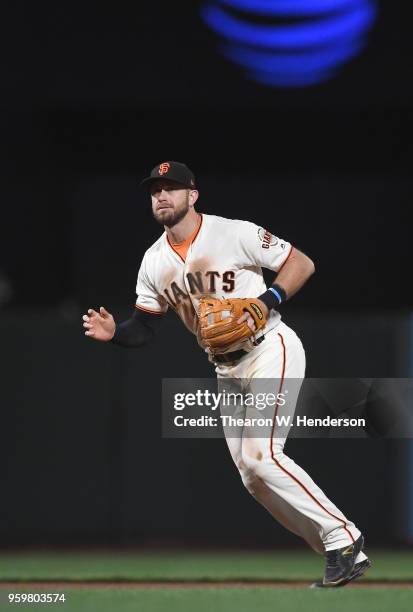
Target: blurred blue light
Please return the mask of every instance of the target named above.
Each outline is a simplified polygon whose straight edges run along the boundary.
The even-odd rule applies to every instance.
[[[280,16],[306,16],[323,15],[340,10],[347,9],[360,4],[360,0],[219,0],[220,3],[238,10],[252,12],[259,15]]]
[[[225,58],[244,68],[248,77],[260,83],[284,87],[312,85],[327,80],[337,72],[337,68],[360,53],[365,43],[365,35],[374,21],[377,11],[374,0],[267,0],[213,0],[202,8],[201,15],[208,26],[226,42],[221,48]],[[255,14],[270,16],[278,15],[291,18],[287,23],[271,23],[257,24],[250,20]],[[228,12],[226,6],[249,12],[241,19]]]
[[[240,46],[228,45],[222,49],[223,55],[228,59],[249,69],[256,70],[265,73],[269,73],[274,75],[295,76],[304,75],[307,73],[313,73],[318,70],[322,71],[333,68],[339,64],[343,63],[356,55],[360,51],[361,45],[360,41],[356,41],[331,48],[325,48],[294,53],[286,53],[282,54],[256,50]]]
[[[203,14],[204,19],[213,30],[224,37],[249,45],[282,49],[305,48],[314,45],[323,45],[333,43],[344,38],[353,38],[361,33],[371,22],[374,15],[374,7],[362,1],[362,5],[358,6],[356,10],[348,14],[335,16],[315,22],[281,25],[252,25],[231,16],[220,8],[210,5],[205,7]]]

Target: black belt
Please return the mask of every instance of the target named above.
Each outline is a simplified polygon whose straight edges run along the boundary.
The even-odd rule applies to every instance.
[[[217,354],[213,355],[213,361],[219,363],[226,363],[238,361],[240,359],[245,355],[246,355],[250,352],[241,349],[229,353],[221,354]],[[264,334],[254,344],[259,345],[265,338]]]
[[[249,353],[248,352],[242,349],[239,350],[224,354],[217,354],[213,355],[213,361],[220,363],[234,362],[238,360],[245,355]]]

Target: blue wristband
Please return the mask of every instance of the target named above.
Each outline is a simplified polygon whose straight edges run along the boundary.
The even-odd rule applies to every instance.
[[[275,295],[278,300],[278,304],[281,304],[283,300],[280,294],[275,287],[270,287],[269,290],[270,291]]]
[[[267,307],[269,310],[274,309],[278,309],[281,303],[285,301],[287,297],[285,290],[278,284],[274,284],[264,293],[258,297]]]

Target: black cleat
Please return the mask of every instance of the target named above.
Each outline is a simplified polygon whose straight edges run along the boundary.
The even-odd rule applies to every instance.
[[[325,584],[321,581],[313,583],[310,588],[330,588],[333,586],[337,587],[341,587],[358,578],[362,576],[371,566],[371,562],[368,558],[354,565],[353,570],[349,576],[338,584],[336,585],[331,585]]]
[[[364,540],[362,534],[353,544],[352,544],[343,548],[332,550],[326,552],[326,565],[325,574],[323,580],[323,584],[325,587],[330,586],[339,586],[343,581],[347,580],[352,573],[355,565],[355,560],[362,549],[364,544]]]

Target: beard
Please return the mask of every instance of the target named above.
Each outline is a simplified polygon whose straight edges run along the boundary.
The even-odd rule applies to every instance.
[[[169,228],[174,227],[178,223],[185,217],[189,210],[189,203],[187,198],[184,202],[175,208],[170,208],[159,211],[153,211],[153,215],[156,221],[160,224]]]

